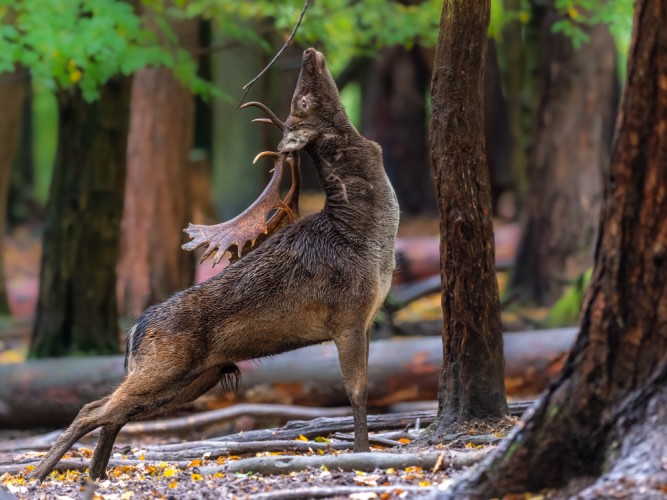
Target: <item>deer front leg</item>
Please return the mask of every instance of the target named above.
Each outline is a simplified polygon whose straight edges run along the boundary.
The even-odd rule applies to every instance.
[[[366,332],[362,329],[356,329],[347,331],[334,339],[337,348],[343,380],[353,411],[355,441],[354,439],[354,452],[369,452],[369,446],[366,409],[368,385],[368,344]]]

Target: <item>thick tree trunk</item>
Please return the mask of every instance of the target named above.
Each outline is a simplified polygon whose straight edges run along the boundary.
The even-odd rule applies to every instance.
[[[44,235],[38,304],[30,352],[31,357],[62,356],[85,353],[94,354],[113,353],[119,350],[115,288],[126,165],[126,149],[129,119],[130,77],[113,79],[102,87],[100,98],[92,103],[85,102],[79,88],[59,92],[59,145],[47,209],[47,217]]]
[[[429,138],[432,167],[435,177],[440,216],[441,246],[441,276],[443,285],[442,304],[444,321],[443,340],[443,362],[440,377],[439,418],[430,428],[429,439],[437,439],[451,423],[475,418],[500,417],[507,414],[503,376],[503,346],[494,258],[494,247],[489,179],[484,147],[483,74],[489,16],[489,0],[444,0],[432,85],[432,109]]]
[[[608,166],[616,73],[614,43],[606,25],[582,26],[591,41],[576,49],[566,35],[552,32],[553,23],[561,19],[554,6],[544,18],[543,37],[545,50],[542,68],[542,94],[530,163],[529,188],[523,213],[522,234],[515,268],[509,286],[511,293],[523,301],[550,305],[562,294],[565,287],[592,265],[593,248],[601,208],[603,170]]]
[[[130,130],[127,153],[127,174],[122,225],[121,250],[118,272],[117,292],[121,314],[136,317],[148,306],[163,300],[174,292],[191,284],[194,276],[194,263],[192,254],[181,249],[181,245],[189,239],[182,230],[190,220],[191,209],[189,179],[190,153],[193,143],[194,95],[177,80],[170,70],[162,68],[145,68],[136,73],[132,88]],[[198,21],[194,19],[172,25],[183,47],[197,46]]]
[[[24,71],[18,70],[12,73],[0,76],[0,242],[4,239],[6,228],[8,204],[8,194],[11,172],[20,136],[23,111],[23,105],[26,95],[26,86],[27,75]],[[0,314],[9,314],[9,309],[4,270],[4,245],[0,244]]]
[[[596,255],[596,265],[583,310],[580,335],[558,381],[550,387],[536,406],[524,427],[510,437],[490,460],[447,494],[452,498],[501,497],[510,492],[533,491],[570,484],[569,495],[583,486],[569,482],[577,478],[603,476],[601,481],[582,492],[582,498],[601,498],[618,487],[643,487],[642,498],[661,497],[660,489],[667,481],[664,461],[667,454],[667,194],[667,46],[667,4],[662,0],[639,0],[636,4],[634,30],[625,95],[619,120]],[[598,489],[604,480],[605,490]],[[630,493],[627,498],[640,498]]]
[[[388,48],[371,75],[370,90],[372,97],[372,106],[367,126],[363,132],[369,137],[377,141],[382,146],[385,167],[395,189],[402,213],[410,215],[426,215],[436,213],[435,193],[430,179],[428,153],[426,141],[426,96],[427,84],[430,72],[420,48],[416,46],[409,50],[399,46]]]

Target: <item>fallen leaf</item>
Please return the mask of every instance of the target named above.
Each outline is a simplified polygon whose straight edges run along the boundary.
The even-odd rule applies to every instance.
[[[294,440],[297,440],[307,442],[309,441],[309,439],[302,435],[300,435]]]
[[[175,468],[165,468],[163,473],[164,477],[171,477],[175,475],[176,475],[177,471]]]

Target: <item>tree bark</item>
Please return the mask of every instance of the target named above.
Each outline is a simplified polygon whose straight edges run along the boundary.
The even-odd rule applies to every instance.
[[[432,109],[429,140],[431,163],[435,178],[440,215],[442,300],[444,324],[443,335],[443,360],[440,375],[438,420],[428,430],[428,439],[433,441],[445,432],[450,424],[477,418],[501,417],[507,414],[503,376],[504,364],[498,293],[494,261],[494,247],[489,179],[484,146],[483,73],[490,5],[488,0],[444,0],[432,84]]]
[[[181,245],[189,239],[182,230],[189,223],[191,210],[189,178],[190,153],[193,142],[194,112],[194,97],[191,91],[182,85],[168,68],[143,68],[135,74],[132,90],[130,128],[127,152],[127,177],[125,187],[125,202],[123,214],[120,259],[118,265],[117,293],[121,315],[136,317],[148,306],[164,300],[174,292],[191,284],[194,276],[194,263],[192,254],[181,249]],[[197,47],[198,20],[192,19],[171,24],[183,47]]]
[[[667,193],[667,28],[667,4],[661,0],[638,0],[635,9],[633,40],[630,52],[627,82],[613,150],[611,173],[606,186],[604,209],[596,251],[596,265],[583,310],[579,337],[558,380],[545,393],[522,428],[512,435],[484,465],[446,494],[451,498],[501,497],[511,492],[535,491],[570,484],[569,496],[583,488],[575,479],[601,477],[596,484],[585,483],[581,498],[606,497],[599,488],[604,484],[604,491],[615,491],[617,487],[627,488],[633,481],[640,481],[644,498],[661,496],[659,489],[667,480],[663,457],[667,456]]]
[[[0,76],[0,241],[4,240],[7,218],[9,186],[13,163],[20,137],[24,101],[26,97],[26,84],[27,74],[21,70],[16,71]],[[0,314],[10,314],[4,270],[4,252],[0,250]],[[0,249],[4,249],[4,245],[0,245]]]
[[[75,354],[101,354],[119,352],[115,288],[125,174],[131,78],[119,76],[101,87],[99,100],[92,103],[85,102],[79,89],[62,90],[59,94],[59,145],[47,209],[40,277],[40,288],[35,322],[30,350],[30,357],[65,356]]]
[[[523,212],[522,235],[517,256],[517,264],[509,285],[510,293],[525,302],[535,302],[540,305],[549,305],[562,295],[565,287],[592,265],[593,249],[601,206],[603,171],[609,163],[609,158],[616,75],[614,42],[606,25],[582,26],[590,41],[577,49],[566,35],[552,32],[552,25],[562,17],[552,4],[544,19],[543,34],[542,93],[530,162],[529,187]]]

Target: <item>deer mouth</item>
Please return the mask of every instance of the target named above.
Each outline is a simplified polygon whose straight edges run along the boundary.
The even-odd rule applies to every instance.
[[[326,63],[324,55],[320,52],[312,48],[304,50],[302,61],[302,68],[310,72],[316,71],[320,73],[325,69]]]

